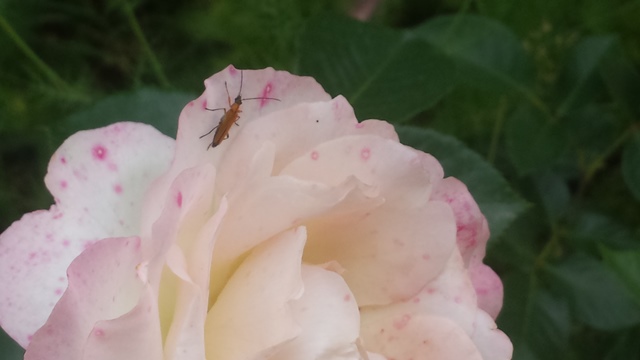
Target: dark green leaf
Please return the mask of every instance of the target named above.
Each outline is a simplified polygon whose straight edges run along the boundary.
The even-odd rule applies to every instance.
[[[597,213],[584,211],[578,213],[577,217],[571,222],[570,227],[569,237],[573,242],[576,247],[596,249],[599,245],[604,245],[616,249],[640,249],[640,240],[629,228],[609,217],[605,215]]]
[[[532,275],[519,272],[513,272],[504,277],[505,298],[503,310],[498,320],[499,325],[510,337],[515,347],[514,358],[538,359],[543,360],[565,359],[569,345],[569,336],[571,332],[571,319],[568,303],[563,299],[555,297],[546,290],[536,286],[537,281],[531,279]]]
[[[569,207],[570,199],[570,193],[568,185],[563,178],[554,173],[549,172],[535,177],[533,178],[533,182],[545,211],[550,221],[555,222],[566,213]]]
[[[0,355],[3,360],[18,360],[23,358],[24,354],[24,350],[14,341],[0,328]]]
[[[593,92],[593,81],[598,74],[599,65],[606,56],[615,42],[615,38],[610,36],[595,36],[585,38],[575,46],[571,59],[567,65],[566,71],[562,76],[560,81],[564,85],[559,92],[566,96],[557,110],[557,116],[561,117],[586,99],[589,92]]]
[[[498,238],[509,224],[523,212],[527,205],[520,197],[513,192],[504,178],[489,164],[479,155],[454,138],[430,130],[407,126],[396,127],[403,143],[432,154],[440,161],[444,168],[446,176],[454,176],[465,183],[474,197],[483,213],[487,218],[493,238]]]
[[[521,106],[512,114],[508,121],[506,129],[506,144],[508,152],[513,164],[521,175],[526,175],[536,171],[550,169],[565,149],[567,145],[567,136],[562,126],[557,122],[551,122],[540,113],[528,106]]]
[[[530,89],[533,77],[532,65],[525,52],[520,41],[509,29],[489,18],[471,15],[454,15],[452,16],[442,16],[427,22],[415,29],[415,34],[433,45],[449,56],[451,61],[457,65],[461,82],[488,90],[512,91],[521,95],[530,100],[539,103]]]
[[[558,294],[566,294],[571,299],[573,312],[579,320],[597,329],[610,331],[629,327],[640,323],[640,305],[636,304],[622,282],[606,267],[600,261],[582,254],[578,254],[557,265],[547,267],[546,269]]]
[[[453,87],[455,79],[455,66],[432,46],[408,34],[351,20],[332,17],[320,17],[311,21],[302,36],[302,44],[300,66],[300,73],[313,76],[333,95],[342,94],[350,101],[360,119],[374,118],[390,120],[396,122],[406,120],[434,105]]]
[[[606,263],[612,268],[625,284],[627,288],[634,296],[637,303],[640,304],[640,251],[617,251],[602,247],[601,251]]]
[[[600,66],[600,73],[611,94],[628,120],[640,122],[640,101],[637,100],[640,93],[640,76],[636,66],[627,57],[618,41],[613,50],[604,60]]]
[[[151,89],[143,89],[134,92],[110,96],[96,103],[92,106],[69,117],[63,122],[64,126],[59,132],[62,139],[77,131],[105,126],[120,121],[131,121],[147,123],[155,127],[166,135],[175,138],[178,122],[178,116],[185,105],[196,97],[195,95],[181,92],[170,92]]]
[[[622,171],[625,182],[637,200],[640,200],[640,134],[636,133],[630,141],[625,146],[622,158]]]

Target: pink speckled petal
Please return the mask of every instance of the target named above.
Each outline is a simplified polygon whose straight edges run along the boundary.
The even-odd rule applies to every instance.
[[[144,358],[151,359],[162,359],[161,334],[154,303],[154,297],[145,281],[146,275],[145,265],[141,263],[140,239],[136,237],[129,238],[112,238],[99,241],[85,251],[73,261],[68,270],[69,287],[55,307],[45,325],[36,332],[25,356],[25,360],[72,360],[90,358],[84,354],[94,354],[110,346],[114,358],[133,359],[127,351],[137,346],[146,350]]]
[[[199,138],[218,124],[224,111],[207,111],[206,109],[224,108],[229,109],[228,96],[224,86],[227,81],[232,103],[240,87],[241,71],[231,65],[205,81],[206,90],[199,98],[187,104],[180,115],[177,135],[175,159],[169,171],[155,183],[153,192],[156,196],[147,198],[144,212],[143,229],[150,228],[161,212],[164,196],[177,175],[185,169],[206,163],[213,164],[220,174],[228,169],[220,166],[221,159],[225,156],[226,149],[237,137],[238,130],[260,117],[278,110],[285,109],[299,103],[330,100],[330,96],[324,90],[313,78],[295,76],[285,71],[276,71],[271,68],[260,70],[243,70],[242,98],[273,97],[281,100],[243,100],[238,126],[233,126],[228,139],[214,149],[206,149],[213,136],[213,133],[201,139]],[[142,232],[143,238],[148,234]],[[233,163],[234,168],[239,163]],[[226,193],[225,188],[220,193]]]
[[[341,276],[331,271],[325,270],[320,267],[304,265],[302,269],[302,276],[304,284],[304,294],[299,300],[293,301],[291,306],[294,318],[302,329],[300,335],[290,342],[284,345],[282,350],[273,359],[286,360],[315,359],[320,360],[343,359],[360,360],[360,355],[354,341],[359,337],[360,320],[359,309],[354,297]]]
[[[312,148],[306,153],[296,159],[283,169],[281,174],[315,181],[331,185],[341,183],[346,177],[354,176],[364,183],[379,188],[381,196],[388,202],[402,208],[418,207],[426,203],[431,195],[432,187],[437,184],[443,178],[443,170],[440,164],[431,155],[416,151],[392,140],[387,139],[372,135],[358,135],[356,136],[346,136],[325,142]]]
[[[400,315],[398,316],[383,316],[371,317],[363,321],[362,335],[366,349],[382,354],[391,359],[427,359],[450,360],[484,360],[472,341],[466,333],[452,321],[446,318],[426,315]]]
[[[497,328],[497,326],[489,314],[482,311],[478,311],[474,320],[474,331],[471,335],[471,338],[482,355],[483,360],[511,360],[513,353],[513,346],[507,335]]]
[[[0,321],[4,329],[20,344],[26,347],[30,337],[46,320],[67,285],[66,269],[74,258],[88,246],[101,238],[133,235],[139,231],[139,215],[144,191],[151,181],[168,167],[172,156],[174,141],[147,125],[135,123],[119,123],[104,128],[80,132],[68,138],[52,157],[46,179],[47,186],[57,202],[49,211],[38,211],[25,215],[0,236],[0,284],[3,290],[0,300]]]
[[[251,157],[265,143],[274,144],[274,159],[271,173],[275,175],[280,174],[282,169],[295,159],[303,155],[312,156],[311,149],[327,141],[350,135],[374,135],[398,143],[398,137],[392,125],[383,121],[369,120],[358,123],[352,108],[341,95],[330,101],[302,104],[280,111],[271,113],[255,121],[242,125],[233,142],[230,142],[227,152],[220,165],[220,169],[224,169],[220,182],[222,190],[231,189],[237,180],[243,178],[247,167],[240,164],[250,164]]]
[[[456,218],[457,232],[457,244],[467,267],[477,294],[479,307],[487,312],[495,319],[501,310],[503,301],[503,288],[501,280],[493,270],[482,263],[485,253],[486,245],[489,238],[489,231],[487,222],[467,188],[460,180],[451,177],[445,179],[436,185],[431,199],[443,201],[449,204],[453,210]]]
[[[131,311],[116,319],[98,321],[89,335],[84,349],[82,359],[101,360],[137,360],[141,359],[150,360],[163,360],[161,339],[157,313],[157,297],[151,287],[146,286],[140,300]],[[194,357],[190,359],[203,359]]]
[[[496,326],[491,317],[476,306],[476,295],[475,290],[469,278],[465,275],[463,260],[459,252],[455,251],[438,277],[432,281],[416,296],[403,302],[373,309],[363,309],[361,313],[363,326],[362,331],[371,334],[379,332],[383,329],[376,319],[385,318],[401,319],[407,317],[426,315],[439,318],[446,318],[455,323],[458,328],[466,333],[474,342],[485,360],[505,360],[510,359],[510,352],[508,357],[486,357],[487,350],[495,348],[506,349],[511,343],[505,344],[506,337]],[[501,355],[509,352],[500,350]]]
[[[223,240],[216,248],[214,259],[226,260],[237,256],[261,242],[283,230],[299,225],[304,219],[332,211],[346,203],[356,207],[367,209],[380,203],[369,200],[367,196],[370,190],[352,178],[335,187],[331,187],[290,177],[270,177],[254,185],[253,191],[240,194],[230,202],[229,214],[223,223],[220,236]],[[279,205],[278,211],[266,211],[275,204]]]
[[[379,311],[388,311],[395,314],[406,313],[418,314],[423,313],[449,318],[470,335],[473,330],[473,319],[477,310],[476,297],[475,291],[470,280],[464,272],[464,264],[459,252],[454,251],[439,275],[425,286],[420,293],[405,302],[396,304],[385,309],[379,309]]]
[[[478,306],[489,314],[494,319],[496,319],[503,305],[503,285],[501,280],[495,272],[487,265],[480,263],[472,263],[469,269],[469,274],[478,298]]]
[[[355,295],[360,306],[375,305],[383,305],[407,299],[415,295],[432,279],[439,275],[451,253],[455,248],[455,227],[453,223],[453,216],[448,206],[440,202],[430,202],[417,209],[399,209],[384,205],[359,217],[340,217],[313,221],[308,226],[309,240],[305,254],[305,261],[319,264],[335,260],[347,270],[343,275]]]
[[[434,188],[432,199],[443,201],[449,204],[453,210],[456,219],[457,231],[457,243],[466,265],[468,267],[471,262],[481,262],[484,257],[486,245],[489,238],[489,230],[487,222],[484,216],[464,183],[455,178],[449,177],[438,183]]]
[[[290,302],[301,297],[303,290],[303,284],[301,274],[301,257],[307,234],[303,227],[298,228],[281,234],[256,247],[235,272],[228,282],[207,316],[205,332],[207,358],[231,360],[267,358],[278,351],[281,345],[297,336],[301,331],[292,314]]]

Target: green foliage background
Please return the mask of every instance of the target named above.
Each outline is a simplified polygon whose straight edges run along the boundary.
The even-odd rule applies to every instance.
[[[344,94],[354,106],[359,118],[382,118],[397,124],[403,142],[437,155],[448,173],[465,181],[490,222],[492,233],[486,261],[501,275],[505,286],[505,304],[497,323],[515,343],[514,360],[585,359],[640,359],[640,310],[640,1],[610,0],[523,1],[519,0],[380,0],[367,23],[350,18],[356,0],[197,0],[186,3],[121,0],[3,0],[0,4],[0,231],[27,212],[48,207],[53,202],[42,183],[49,157],[70,133],[123,120],[147,121],[173,137],[179,110],[203,90],[202,80],[231,63],[240,68],[273,67],[315,77],[333,95]],[[21,359],[23,351],[3,334],[0,338],[0,359]]]

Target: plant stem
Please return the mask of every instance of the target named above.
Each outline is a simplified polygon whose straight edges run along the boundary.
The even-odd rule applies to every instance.
[[[505,96],[501,97],[497,113],[497,117],[492,131],[490,147],[487,156],[488,161],[492,164],[494,163],[497,152],[498,145],[503,125],[506,118],[505,114],[507,107],[507,102]]]
[[[602,167],[606,159],[618,150],[625,142],[637,129],[636,125],[632,124],[603,152],[594,160],[588,165],[585,174],[580,183],[577,195],[580,199],[584,193],[587,187],[595,175]]]
[[[161,65],[150,46],[136,18],[133,10],[128,1],[123,1],[123,10],[136,38],[142,46],[145,53],[149,60],[154,73],[161,86],[166,88],[170,87],[170,84],[162,69]]]
[[[53,85],[62,90],[70,90],[71,88],[62,78],[39,57],[22,39],[15,31],[12,26],[8,23],[4,17],[0,13],[0,26],[8,36],[30,61],[32,61],[35,65]]]

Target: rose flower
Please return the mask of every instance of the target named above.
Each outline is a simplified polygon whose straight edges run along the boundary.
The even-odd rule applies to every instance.
[[[56,201],[52,208],[24,215],[0,236],[0,324],[26,351],[25,359],[69,360],[82,359],[220,360],[251,359],[407,359],[498,360],[511,358],[512,344],[493,322],[502,305],[502,284],[494,272],[482,263],[489,234],[487,223],[464,184],[453,178],[445,178],[441,165],[430,155],[400,144],[392,125],[375,119],[359,122],[344,97],[331,98],[314,79],[271,69],[240,71],[231,66],[205,81],[206,91],[182,110],[176,141],[145,124],[125,122],[78,133],[67,139],[51,158],[45,182]],[[239,122],[211,149],[213,134],[202,137],[222,120]],[[241,88],[245,99],[235,115],[229,105]]]

